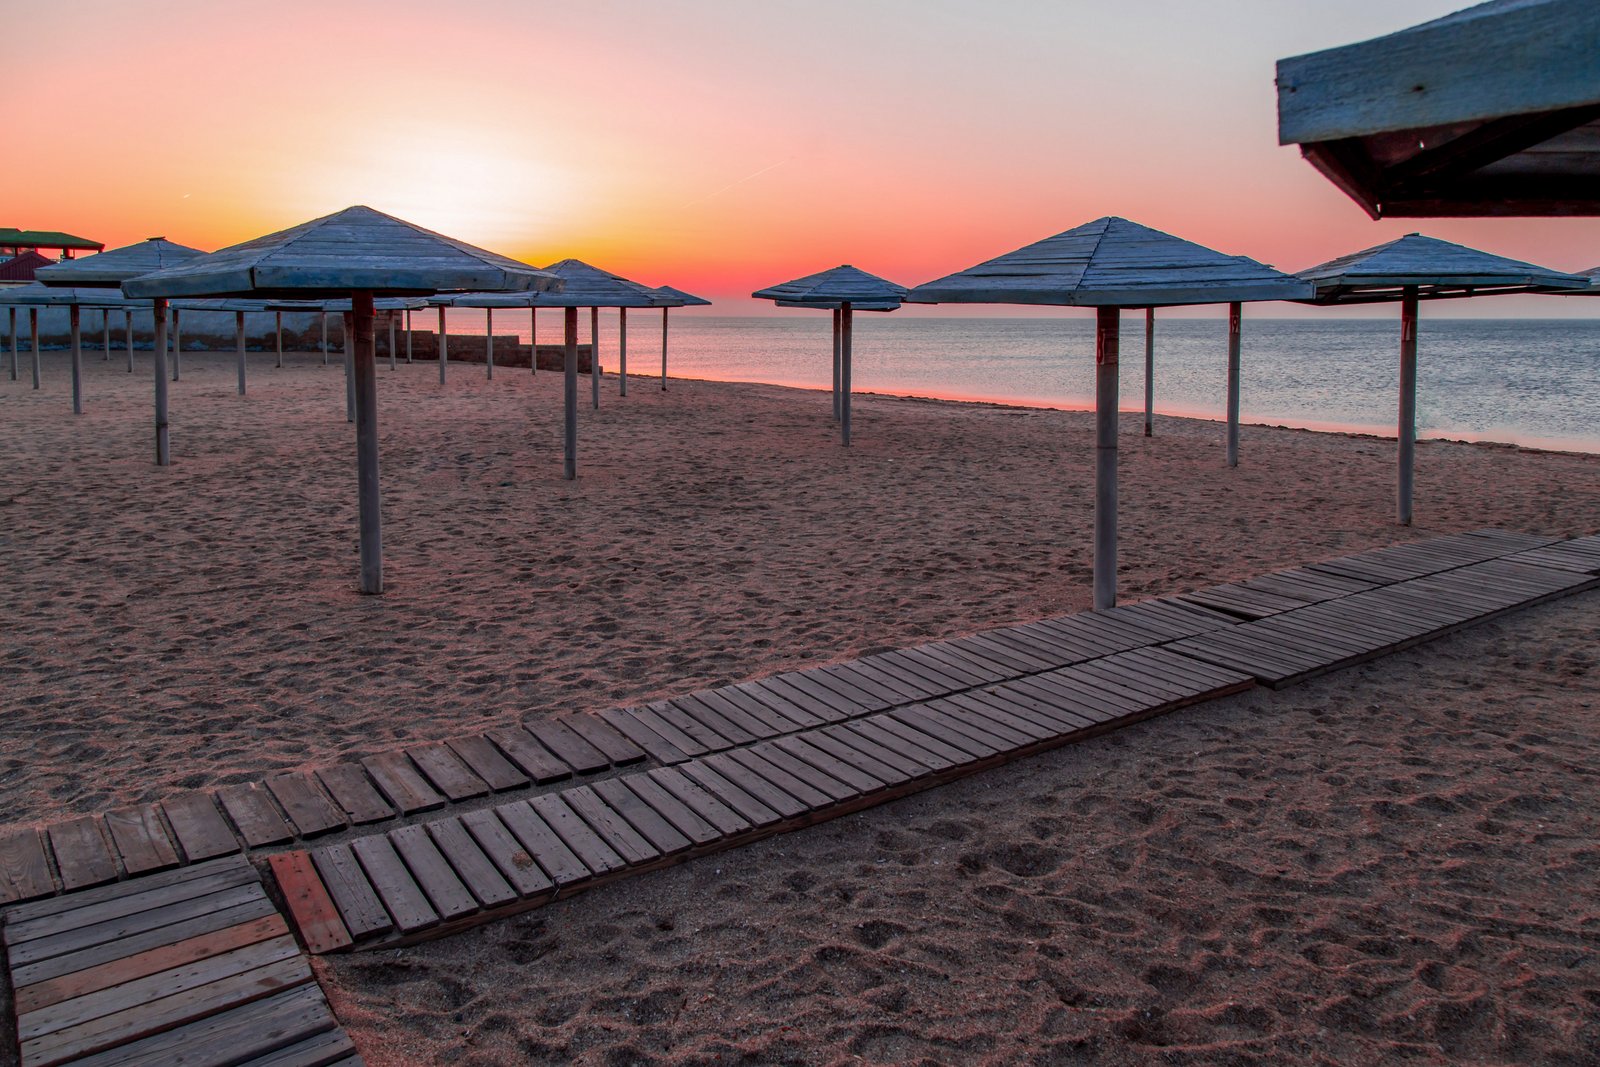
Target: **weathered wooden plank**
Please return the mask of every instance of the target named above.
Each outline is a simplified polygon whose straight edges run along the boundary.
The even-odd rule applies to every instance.
[[[544,721],[525,723],[524,727],[545,747],[580,774],[588,774],[607,769],[611,762],[601,751],[581,737],[563,719],[552,719]]]
[[[474,773],[452,749],[443,743],[432,743],[406,749],[406,755],[434,788],[454,802],[470,799],[489,794],[490,788],[484,780]]]
[[[210,911],[233,907],[259,899],[261,895],[259,883],[252,881],[247,884],[232,886],[153,906],[151,901],[141,901],[138,910],[90,921],[85,916],[85,924],[47,933],[30,932],[29,941],[11,940],[8,929],[9,960],[13,968],[123,940],[138,934],[183,922]]]
[[[799,692],[830,709],[833,714],[830,721],[839,721],[844,718],[852,718],[876,709],[880,702],[872,699],[861,700],[852,695],[843,693],[820,680],[813,671],[790,671],[763,680],[763,684],[786,687]]]
[[[469,768],[495,792],[524,787],[530,783],[530,778],[520,770],[499,751],[489,739],[481,735],[469,735],[446,741],[450,748]]]
[[[711,735],[699,724],[694,725],[695,735],[683,729],[679,722],[666,719],[653,707],[630,708],[624,713],[663,739],[669,746],[688,757],[700,756],[711,750],[709,746],[724,746],[726,742]],[[648,748],[644,740],[635,738]],[[679,719],[687,718],[679,714]]]
[[[730,687],[727,693],[730,699],[753,701],[771,709],[804,728],[828,721],[805,706],[755,682],[747,682]]]
[[[783,731],[768,724],[765,719],[754,716],[733,705],[695,694],[672,698],[671,703],[687,713],[714,727],[725,736],[729,736],[728,728],[739,731],[744,737],[751,740],[772,737]],[[703,716],[713,716],[709,720]]]
[[[37,830],[28,828],[0,836],[0,904],[31,900],[53,894],[56,890],[42,840]]]
[[[807,803],[775,785],[763,775],[753,772],[743,763],[726,753],[705,757],[695,765],[685,765],[684,771],[704,787],[721,797],[720,791],[713,789],[711,781],[703,780],[699,772],[703,770],[713,773],[785,818],[793,818],[805,814],[809,807]]]
[[[640,718],[659,731],[666,729],[676,729],[679,734],[667,736],[682,749],[685,743],[682,737],[687,737],[692,744],[702,750],[696,754],[728,748],[737,743],[734,738],[725,736],[699,719],[687,714],[667,701],[658,701],[636,710]]]
[[[534,739],[532,735],[522,728],[509,728],[504,730],[492,731],[485,735],[510,761],[537,784],[545,784],[571,777],[574,769],[558,759]]]
[[[405,933],[437,925],[440,921],[439,914],[409,871],[387,836],[375,835],[350,841],[350,849],[397,929]]]
[[[730,836],[748,831],[759,824],[745,816],[689,777],[679,767],[654,769],[646,776],[663,790],[713,826],[723,835]],[[763,814],[776,822],[777,814],[761,806]]]
[[[97,885],[114,880],[119,876],[120,872],[116,859],[101,833],[98,819],[87,815],[50,826],[47,832],[57,863],[63,889],[69,891]]]
[[[177,886],[228,876],[236,879],[235,884],[258,880],[255,870],[243,857],[231,856],[140,877],[136,882],[110,884],[65,895],[12,906],[6,910],[7,940],[16,940],[20,932],[34,927],[38,920],[83,912],[87,908],[101,909],[106,906],[122,910],[119,914],[142,907],[141,898],[158,899],[171,890],[180,894],[187,890],[172,890]],[[80,925],[80,920],[74,917],[59,919],[62,930]]]
[[[593,790],[609,808],[620,816],[661,855],[670,855],[687,850],[692,843],[672,823],[646,803],[619,778],[595,783]]]
[[[595,874],[533,808],[524,800],[495,809],[496,814],[521,845],[532,856],[558,889],[590,880]]]
[[[112,1047],[106,1051],[74,1062],[74,1067],[169,1067],[174,1064],[202,1066],[219,1062],[243,1062],[255,1067],[289,1067],[285,1064],[270,1064],[270,1051],[322,1033],[339,1032],[320,988],[314,982],[295,986],[178,1025],[145,1038]]]
[[[249,1061],[250,1067],[362,1067],[364,1061],[357,1055],[353,1041],[342,1029],[332,1029],[302,1037],[292,1044],[253,1058]]]
[[[540,867],[534,857],[511,833],[491,808],[463,814],[458,821],[492,863],[514,892],[524,900],[546,897],[554,893],[555,885]]]
[[[726,686],[701,696],[714,696],[717,700],[737,707],[767,723],[780,732],[787,732],[819,724],[822,720],[787,702],[768,703],[738,686]]]
[[[27,985],[17,986],[14,996],[14,1010],[19,1017],[46,1007],[174,968],[206,959],[237,948],[289,935],[290,931],[282,917],[274,913],[148,949],[140,949],[121,957],[104,961]]]
[[[825,741],[841,746],[891,770],[909,781],[927,777],[933,770],[926,764],[917,761],[870,738],[858,728],[858,724],[842,724],[812,734],[808,739],[819,746]],[[867,769],[882,779],[883,775],[871,770],[870,764]]]
[[[179,861],[176,849],[168,838],[154,804],[108,811],[104,816],[105,828],[122,859],[123,865],[130,876],[177,866]]]
[[[820,669],[820,673],[831,678],[835,678],[874,695],[882,700],[885,708],[920,699],[922,695],[904,683],[866,667],[857,661],[835,664]]]
[[[485,909],[502,907],[518,900],[520,895],[506,880],[490,857],[479,847],[463,824],[458,819],[442,819],[426,824],[426,829],[434,844],[462,883]]]
[[[533,799],[528,803],[532,809],[582,862],[584,866],[597,875],[603,875],[623,868],[626,864],[622,857],[565,804],[559,794],[547,794]]]
[[[961,754],[961,764],[985,759],[1007,750],[1011,746],[998,739],[981,740],[971,735],[974,731],[958,729],[947,717],[934,714],[928,705],[911,705],[889,713],[892,718]]]
[[[324,794],[310,775],[302,773],[287,773],[270,777],[266,781],[267,788],[288,817],[300,837],[313,837],[346,827],[350,821]]]
[[[435,809],[445,805],[445,798],[430,785],[402,752],[384,752],[362,759],[360,763],[391,805],[407,815]]]
[[[580,713],[565,717],[561,721],[598,750],[615,766],[625,766],[645,760],[648,756],[644,750],[602,719],[592,714]]]
[[[793,722],[765,705],[741,694],[742,699],[732,699],[722,691],[702,690],[693,694],[695,700],[720,712],[726,717],[738,722],[747,722],[754,725],[747,726],[747,732],[768,737],[794,731],[797,727]],[[730,688],[726,693],[736,693]]]
[[[310,853],[312,861],[351,936],[357,940],[388,932],[394,927],[393,920],[379,898],[369,878],[349,845],[337,844],[315,850]]]
[[[944,699],[944,707],[972,717],[971,721],[986,729],[1006,728],[1021,734],[1032,743],[1058,736],[1063,732],[1057,727],[1043,725],[1038,716],[1028,713],[1026,709],[1011,709],[972,695],[981,691],[972,691],[967,694],[958,694]]]
[[[680,762],[691,757],[650,727],[640,722],[633,709],[607,709],[596,713],[600,718],[647,752],[652,759],[664,764]]]
[[[905,776],[899,775],[879,765],[881,778],[864,769],[870,761],[858,753],[846,749],[841,757],[836,748],[845,748],[819,735],[815,737],[786,737],[775,740],[772,745],[785,756],[798,760],[844,785],[855,795],[869,795],[884,789],[893,782],[906,780]]]
[[[306,851],[295,850],[267,856],[268,863],[301,939],[310,953],[320,954],[347,947],[353,943],[353,938],[340,915],[338,908]]]
[[[857,793],[837,780],[768,744],[754,748],[737,750],[728,754],[730,759],[797,800],[807,808],[814,811],[853,797]]]
[[[424,825],[417,824],[390,831],[387,836],[394,849],[403,860],[412,880],[420,887],[440,919],[449,922],[479,911],[478,903],[434,843]]]
[[[834,705],[839,702],[836,695],[830,693],[831,700],[825,700],[809,691],[807,687],[791,683],[785,676],[777,675],[745,683],[743,688],[760,699],[776,706],[787,704],[797,707],[821,722],[839,722],[851,716]]]
[[[897,697],[866,681],[852,677],[843,672],[824,668],[811,668],[797,673],[815,687],[832,691],[845,701],[848,706],[858,710],[856,714],[881,711],[900,702]]]
[[[690,846],[704,847],[721,839],[724,835],[719,829],[664,789],[659,782],[647,775],[640,774],[597,784],[597,791],[603,786],[630,792],[654,814],[678,832]],[[630,816],[631,821],[651,838],[653,843],[664,852],[678,851],[669,836],[660,834],[652,823],[648,830],[606,791],[607,800]]]
[[[364,825],[394,817],[396,812],[379,792],[363,768],[355,764],[344,763],[318,769],[315,773],[318,780],[354,825]]]
[[[659,859],[662,853],[621,815],[587,785],[563,791],[560,795],[562,802],[571,810],[629,866],[635,866]]]
[[[920,742],[928,739],[915,731],[908,730],[902,724],[886,715],[849,724],[847,736],[858,735],[899,757],[916,761],[930,772],[942,772],[966,761],[965,753],[952,751],[949,756],[932,744],[925,745]]]
[[[254,782],[218,788],[216,798],[247,845],[253,848],[287,842],[294,839],[294,830],[279,812],[268,791],[259,784]]]
[[[660,708],[664,706],[672,708],[698,723],[731,745],[743,745],[755,740],[757,736],[771,736],[765,727],[749,719],[760,733],[753,733],[733,717],[697,700],[691,696],[671,698],[652,707]],[[739,719],[748,719],[744,715]]]
[[[22,1062],[29,1067],[47,1067],[151,1035],[192,1019],[203,1017],[232,1006],[311,981],[310,969],[298,952],[292,958],[276,962],[106,1016],[87,1023],[21,1043]]]
[[[675,768],[687,780],[753,827],[766,827],[778,822],[786,815],[774,809],[703,761],[692,761]],[[685,791],[680,791],[679,781],[662,778],[663,786],[707,817],[713,817]],[[786,798],[785,808],[794,805],[792,799]]]

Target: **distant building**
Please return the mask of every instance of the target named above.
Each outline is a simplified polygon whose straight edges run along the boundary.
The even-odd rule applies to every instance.
[[[8,286],[28,284],[35,280],[35,272],[37,268],[50,265],[53,261],[33,250],[29,249],[7,258],[0,256],[0,286]]]
[[[8,227],[0,227],[0,256],[16,256],[25,251],[37,251],[41,250],[58,251],[61,259],[71,259],[76,251],[102,252],[105,244],[57,231],[38,231],[24,230]]]

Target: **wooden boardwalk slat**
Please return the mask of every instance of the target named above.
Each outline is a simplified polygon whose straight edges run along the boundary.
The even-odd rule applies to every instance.
[[[9,833],[0,838],[0,904],[31,900],[53,894],[56,890],[41,836],[35,829],[29,828]]]
[[[275,1050],[329,1034],[350,1044],[332,1016],[325,997],[313,981],[225,1009],[153,1035],[74,1062],[74,1067],[169,1067],[174,1064],[195,1064],[247,1062],[253,1067],[287,1067],[294,1061],[271,1063]],[[312,1067],[318,1062],[314,1059],[302,1067]]]
[[[751,826],[763,829],[782,820],[785,816],[723,775],[715,768],[702,761],[691,761],[676,768],[682,780],[664,778],[660,779],[664,787],[709,818],[714,816],[693,800],[693,795],[684,787],[683,780],[692,785]],[[784,797],[784,808],[793,807],[792,798]]]
[[[445,858],[454,874],[484,909],[503,907],[518,900],[521,895],[506,879],[489,856],[480,848],[459,819],[442,819],[425,824],[425,828],[438,852]]]
[[[280,892],[308,951],[318,955],[352,945],[353,939],[308,853],[302,849],[268,856],[268,862]]]
[[[115,894],[96,894],[94,898],[80,903],[70,894],[50,902],[80,905],[59,910],[8,915],[4,935],[13,964],[30,952],[32,958],[54,955],[164,924],[151,921],[162,909],[239,888],[256,886],[259,880],[254,869],[246,864],[243,868],[230,865],[204,869],[201,877],[169,881],[157,886],[146,886],[143,879],[101,887],[123,891]]]
[[[696,721],[729,744],[734,746],[746,744],[761,736],[770,736],[770,731],[758,723],[743,716],[738,717],[756,724],[756,732],[746,729],[744,723],[696,699],[692,695],[673,698],[661,703]]]
[[[440,916],[402,860],[386,834],[353,839],[350,847],[369,883],[399,931],[406,933],[438,925]]]
[[[122,859],[124,868],[130,876],[167,869],[178,865],[179,859],[176,849],[168,837],[155,805],[142,805],[137,807],[109,811],[104,815],[105,828]]]
[[[403,861],[412,881],[420,888],[441,921],[448,922],[479,911],[479,904],[439,850],[423,824],[415,824],[391,831],[386,835],[390,844]]]
[[[593,714],[579,713],[563,718],[563,722],[598,750],[615,766],[625,766],[640,762],[647,758],[646,752],[613,727]]]
[[[881,738],[876,740],[870,736],[862,723],[851,723],[836,726],[813,734],[810,739],[816,744],[825,739],[846,747],[905,776],[908,781],[918,780],[935,773],[932,767],[885,743]]]
[[[659,858],[663,853],[641,834],[618,812],[605,802],[603,798],[587,785],[562,791],[560,795],[561,801],[622,859],[624,866],[638,866]]]
[[[312,837],[345,828],[350,820],[324,794],[312,776],[302,773],[286,773],[267,778],[265,785],[288,817],[299,837]]]
[[[318,769],[314,774],[329,795],[354,825],[365,825],[394,817],[396,812],[377,789],[362,767],[356,764],[344,763]]]
[[[675,825],[643,800],[619,778],[596,783],[593,788],[609,807],[627,821],[660,855],[670,855],[687,850],[692,843]]]
[[[349,845],[337,844],[314,850],[310,853],[312,861],[351,936],[357,940],[388,932],[395,924]]]
[[[861,709],[858,714],[880,711],[900,703],[898,697],[863,679],[850,676],[847,672],[823,668],[809,668],[798,673],[815,688],[832,691],[850,707]]]
[[[687,765],[682,769],[700,784],[720,797],[722,792],[712,788],[719,778],[785,819],[794,819],[807,813],[809,804],[776,785],[763,775],[752,771],[745,763],[728,754],[716,754]],[[827,803],[826,797],[818,794],[820,803]]]
[[[680,762],[691,757],[638,719],[631,709],[607,709],[597,713],[600,718],[647,752],[650,757],[659,763],[668,764]]]
[[[391,751],[374,755],[361,760],[361,764],[388,802],[404,814],[411,814],[436,809],[445,805],[445,798],[434,789],[414,766],[404,753]]]
[[[435,789],[454,803],[486,795],[491,791],[489,785],[469,768],[465,762],[445,743],[433,743],[413,747],[405,750],[410,760]]]
[[[531,854],[511,833],[492,808],[463,814],[458,822],[494,865],[504,879],[520,899],[527,900],[554,895],[555,886]]]
[[[940,745],[937,741],[908,728],[887,714],[849,724],[845,729],[854,734],[859,734],[888,751],[917,762],[933,772],[941,773],[968,761],[965,753]]]
[[[804,705],[788,699],[756,682],[748,682],[726,688],[723,692],[726,697],[747,706],[743,702],[753,702],[769,708],[803,728],[817,725],[830,720],[814,713]]]
[[[684,729],[681,723],[688,718],[674,710],[674,718],[665,718],[655,707],[641,707],[626,710],[623,714],[630,716],[649,731],[653,732],[684,757],[692,757],[702,755],[716,747],[726,745],[725,741],[706,730],[703,726],[690,720],[692,733]]]
[[[513,764],[536,783],[542,785],[572,777],[573,769],[558,759],[534,739],[533,735],[521,728],[509,728],[504,730],[492,731],[485,735]]]
[[[590,880],[595,875],[527,802],[521,801],[495,809],[495,813],[526,851],[531,855],[558,890]]]
[[[602,752],[579,735],[563,719],[552,719],[544,721],[525,723],[524,727],[545,747],[580,774],[590,774],[609,768],[611,762]]]
[[[765,732],[763,736],[773,736],[793,731],[799,728],[793,721],[761,703],[732,689],[724,690],[701,690],[691,695],[699,702],[730,716],[736,712],[748,719],[761,724]]]
[[[779,702],[799,708],[820,722],[838,722],[850,717],[848,713],[839,709],[835,703],[845,703],[829,690],[826,700],[810,691],[814,686],[796,684],[780,674],[746,683],[746,689],[764,701]]]
[[[626,863],[610,844],[599,836],[564,802],[559,794],[546,794],[529,800],[530,807],[583,864],[597,876],[611,873],[625,867]]]
[[[293,840],[295,835],[293,829],[280,813],[269,792],[258,783],[247,783],[219,788],[216,792],[216,798],[233,823],[246,845],[252,848],[283,843]]]
[[[446,741],[450,748],[467,766],[495,792],[502,792],[511,789],[526,787],[532,780],[502,754],[500,750],[486,737],[481,735],[470,735]]]
[[[801,761],[769,743],[729,753],[729,758],[794,797],[809,809],[815,811],[855,796],[857,792],[838,780]]]
[[[647,777],[664,791],[714,827],[721,835],[730,836],[746,832],[759,823],[748,818],[694,781],[679,768],[659,768],[649,772]],[[766,808],[766,814],[775,820],[777,815]]]
[[[97,885],[115,880],[121,874],[116,859],[101,833],[98,819],[91,816],[84,816],[53,825],[48,830],[51,847],[54,853],[63,888],[68,891]]]
[[[695,847],[703,847],[718,841],[724,836],[723,832],[669,792],[654,778],[647,774],[639,774],[596,785],[597,790],[604,786],[628,790]],[[665,852],[674,851],[667,847],[667,841],[651,835],[654,843]]]
[[[813,772],[822,774],[846,787],[847,791],[836,799],[842,800],[861,795],[869,795],[883,790],[895,777],[886,771],[887,778],[879,778],[862,769],[863,758],[852,754],[852,758],[843,758],[801,737],[778,738],[770,747],[774,750],[764,753],[769,760],[800,777],[799,770],[784,766],[779,757],[802,762]]]

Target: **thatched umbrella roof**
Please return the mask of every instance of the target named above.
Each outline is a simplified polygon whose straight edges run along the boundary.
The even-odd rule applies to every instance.
[[[1373,217],[1552,215],[1600,215],[1600,5],[1590,0],[1493,0],[1423,24],[1367,41],[1278,61],[1279,144],[1299,144],[1305,158]]]

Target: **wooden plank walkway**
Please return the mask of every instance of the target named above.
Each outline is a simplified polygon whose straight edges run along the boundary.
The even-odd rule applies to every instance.
[[[257,872],[243,856],[233,856],[10,908],[4,918],[4,935],[22,1067],[191,1064],[218,1067],[228,1064],[358,1065],[362,1062],[334,1016],[287,924],[267,896]]]

